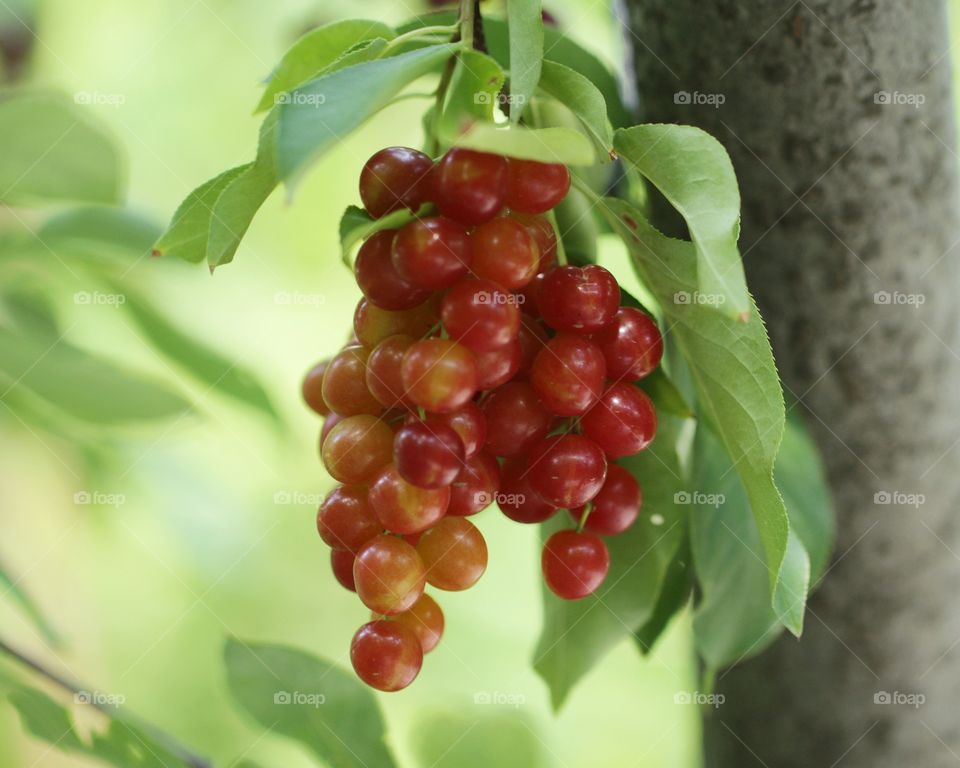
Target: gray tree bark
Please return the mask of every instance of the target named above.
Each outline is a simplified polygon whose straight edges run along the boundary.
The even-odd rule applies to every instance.
[[[783,636],[767,653],[721,674],[718,684],[727,701],[704,725],[708,766],[816,767],[955,766],[960,760],[960,528],[958,522],[960,491],[960,313],[957,250],[960,237],[950,43],[944,2],[872,0],[627,0],[627,22],[645,121],[691,122],[713,133],[727,148],[737,169],[743,201],[742,248],[749,280],[767,322],[788,395],[796,396],[825,458],[838,512],[838,540],[831,568],[811,603],[802,641]]]

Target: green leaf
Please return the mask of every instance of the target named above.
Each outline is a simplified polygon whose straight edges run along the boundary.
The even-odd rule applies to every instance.
[[[127,209],[104,207],[81,207],[65,211],[50,218],[39,229],[38,236],[55,247],[62,244],[80,249],[101,252],[106,248],[123,254],[137,256],[149,253],[160,232],[155,222]]]
[[[489,123],[477,123],[454,143],[458,146],[479,151],[497,153],[511,157],[549,163],[562,163],[568,165],[591,165],[597,160],[592,142],[585,136],[577,131],[561,127],[532,128],[516,127],[498,127]]]
[[[689,540],[686,535],[669,565],[662,583],[660,594],[653,612],[648,621],[636,631],[635,638],[638,646],[643,654],[649,654],[673,617],[685,607],[690,598],[693,584],[693,567],[690,551]]]
[[[327,661],[294,649],[275,645],[255,644],[230,638],[224,651],[228,683],[232,695],[242,708],[262,726],[300,742],[325,764],[341,768],[393,768],[395,762],[384,741],[385,727],[381,711],[371,690],[360,683],[356,677]]]
[[[535,654],[534,668],[549,686],[554,709],[559,709],[576,682],[622,639],[641,629],[653,616],[668,567],[683,537],[686,509],[673,503],[676,494],[685,488],[676,449],[677,426],[666,419],[662,419],[657,437],[652,445],[643,452],[620,462],[638,478],[644,497],[642,515],[628,531],[607,541],[611,557],[610,573],[596,594],[578,601],[562,601],[544,588],[544,626]],[[562,511],[544,526],[544,537],[571,524],[568,514]]]
[[[415,219],[416,215],[405,209],[397,210],[378,219],[372,218],[364,209],[356,206],[349,206],[342,215],[339,227],[342,255],[342,259],[346,265],[352,267],[352,253],[357,244],[365,240],[375,233],[384,229],[400,228],[405,224]]]
[[[489,56],[473,50],[464,50],[459,53],[445,97],[438,126],[440,137],[445,143],[452,144],[462,135],[468,132],[478,123],[491,123],[504,81],[504,74],[499,64]]]
[[[589,79],[582,74],[568,67],[553,61],[544,60],[539,86],[542,91],[571,110],[594,140],[601,151],[610,159],[613,155],[613,134],[607,114],[607,107],[602,93]]]
[[[649,395],[656,405],[658,412],[681,418],[693,418],[694,414],[692,409],[685,399],[683,395],[661,365],[646,377],[636,384]]]
[[[52,645],[56,646],[60,644],[60,639],[59,635],[36,603],[19,582],[11,577],[0,562],[0,594],[9,595],[20,607],[23,612],[33,623],[45,640]]]
[[[460,713],[448,711],[423,718],[414,729],[413,746],[420,766],[434,768],[542,768],[550,765],[537,732],[537,725],[512,708],[509,714]],[[474,708],[487,707],[486,698],[491,696],[491,692],[479,691],[474,694]],[[518,700],[513,706],[518,706],[524,702]]]
[[[563,200],[547,215],[554,220],[556,229],[561,239],[569,262],[577,264],[595,263],[597,259],[597,241],[599,234],[596,217],[586,196],[577,189],[571,188]]]
[[[392,40],[395,34],[392,28],[377,21],[352,19],[333,22],[307,32],[289,48],[271,75],[256,111],[265,111],[274,105],[279,94],[290,90],[317,76],[339,61],[343,56],[360,43],[377,39]]]
[[[738,247],[740,212],[740,196],[732,163],[722,145],[706,132],[691,126],[655,124],[617,130],[613,145],[620,156],[653,184],[685,219],[697,254],[697,280],[695,289],[699,298],[740,319],[748,319],[752,308]]]
[[[540,0],[511,0],[507,4],[509,43],[510,93],[511,101],[510,119],[513,124],[517,124],[534,93],[540,79],[543,60],[544,30]]]
[[[56,744],[62,751],[85,751],[85,746],[75,731],[71,715],[65,708],[40,691],[26,687],[21,687],[9,694],[8,699],[19,714],[24,731],[37,738],[50,744]]]
[[[405,87],[450,57],[460,47],[455,44],[442,44],[422,48],[388,58],[358,64],[315,79],[293,90],[289,102],[280,105],[277,141],[277,156],[280,175],[288,184],[297,179],[311,162],[395,98]]]
[[[701,417],[715,429],[744,486],[763,545],[774,605],[784,605],[783,589],[788,601],[797,586],[781,579],[793,573],[783,569],[790,533],[786,509],[773,480],[773,467],[784,430],[784,406],[782,392],[765,328],[756,310],[744,323],[690,299],[696,290],[697,252],[690,243],[669,238],[656,231],[636,209],[622,201],[606,197],[598,206],[627,246],[640,279],[661,304],[677,348],[688,365],[697,392]],[[792,622],[790,630],[799,634],[800,626]]]
[[[64,201],[115,203],[122,199],[125,180],[124,163],[114,141],[87,112],[63,96],[45,93],[19,93],[0,101],[0,144],[4,149],[0,161],[0,202],[13,205],[25,205]],[[82,100],[83,94],[78,94],[77,99]]]
[[[22,388],[57,406],[75,418],[95,423],[110,424],[177,417],[191,411],[188,403],[163,385],[72,346],[62,339],[54,341],[39,335],[0,329],[0,391],[7,393]]]

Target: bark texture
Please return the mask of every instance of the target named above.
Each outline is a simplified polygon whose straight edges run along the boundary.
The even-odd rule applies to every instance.
[[[724,143],[737,169],[743,201],[742,249],[751,286],[765,317],[788,394],[796,396],[825,458],[838,512],[838,539],[831,570],[811,601],[803,640],[783,637],[768,652],[721,675],[718,686],[727,701],[705,724],[707,763],[712,766],[789,768],[955,767],[960,759],[960,465],[960,318],[958,252],[960,237],[950,45],[945,4],[937,0],[907,3],[876,0],[627,0],[627,40],[631,43],[645,121],[696,123]]]

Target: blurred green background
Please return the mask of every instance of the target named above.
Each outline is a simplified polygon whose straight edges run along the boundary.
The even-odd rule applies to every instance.
[[[347,337],[359,291],[339,261],[337,227],[344,206],[357,202],[356,179],[365,158],[383,145],[420,143],[419,116],[426,102],[410,100],[394,106],[317,163],[291,202],[279,190],[257,216],[233,263],[211,277],[204,267],[140,258],[122,272],[181,326],[258,375],[286,425],[281,427],[172,371],[116,307],[63,301],[57,307],[69,341],[152,373],[195,404],[195,413],[155,425],[112,431],[113,459],[92,469],[70,435],[40,434],[7,407],[0,409],[0,557],[7,571],[25,586],[63,638],[62,648],[51,648],[11,599],[0,600],[1,636],[94,690],[122,695],[130,709],[224,766],[242,756],[266,766],[314,766],[302,749],[253,725],[232,706],[225,684],[221,652],[226,636],[290,644],[348,665],[349,637],[368,614],[355,597],[337,586],[314,528],[315,505],[331,485],[316,456],[319,421],[299,402],[300,375],[314,362],[335,352]],[[395,23],[427,9],[415,2],[316,0],[102,0],[7,1],[0,12],[7,30],[34,15],[34,50],[18,85],[107,96],[86,108],[125,147],[131,207],[162,225],[193,187],[224,169],[252,158],[259,118],[252,117],[261,81],[295,37],[314,24],[357,15]],[[406,766],[421,765],[417,748],[431,728],[452,744],[479,719],[504,714],[515,720],[545,766],[690,766],[699,764],[699,713],[694,705],[675,705],[674,694],[697,688],[687,623],[679,619],[647,660],[626,640],[579,686],[559,716],[550,711],[547,690],[529,666],[542,619],[536,529],[514,525],[491,509],[477,519],[491,551],[489,571],[475,590],[441,596],[448,630],[414,686],[398,694],[380,695],[393,745]],[[621,43],[604,0],[556,0],[547,5],[567,32],[616,67]],[[24,736],[13,709],[0,698],[0,766],[69,766],[85,764]],[[101,726],[98,714],[74,708],[83,727]],[[514,704],[475,703],[482,693],[502,694]],[[114,503],[77,503],[79,492]],[[515,765],[531,765],[529,757],[517,753]],[[15,668],[0,658],[0,672]]]

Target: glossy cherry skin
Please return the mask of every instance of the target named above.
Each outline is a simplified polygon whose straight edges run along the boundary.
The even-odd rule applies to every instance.
[[[597,401],[602,394],[605,375],[605,362],[599,347],[588,339],[577,334],[561,333],[551,339],[537,355],[531,367],[530,382],[546,407],[560,416],[576,416],[587,412]]]
[[[410,610],[389,618],[408,626],[416,634],[420,642],[424,655],[434,649],[442,637],[445,622],[443,612],[435,600],[425,592]]]
[[[428,415],[426,421],[431,425],[439,423],[451,427],[460,438],[463,445],[465,459],[473,456],[485,443],[487,431],[486,419],[478,406],[472,402],[468,402],[459,410],[447,414],[432,413]]]
[[[330,408],[323,399],[322,390],[322,382],[324,373],[329,364],[330,360],[324,360],[313,366],[305,375],[301,387],[301,391],[304,402],[318,415],[327,416],[330,412]]]
[[[345,417],[331,412],[323,421],[319,442],[319,446],[322,448],[323,443],[330,432],[339,422],[343,421]]]
[[[372,394],[366,384],[366,369],[370,351],[358,345],[346,347],[331,360],[325,371],[322,386],[323,399],[332,410],[344,416],[352,416],[362,414],[376,415],[382,412],[383,406]]]
[[[402,277],[415,285],[433,290],[440,290],[450,286],[466,275],[471,266],[472,254],[471,240],[464,225],[445,217],[432,217],[412,221],[399,230],[394,240],[392,257],[393,265]]]
[[[541,562],[544,579],[550,590],[559,597],[568,600],[582,599],[596,591],[605,579],[609,570],[610,558],[607,548],[603,541],[592,533],[563,530],[553,534],[544,545]]]
[[[558,508],[542,499],[534,490],[530,483],[528,461],[523,457],[506,460],[501,469],[501,485],[498,497],[498,505],[505,516],[519,523],[532,524],[543,522],[554,515]]]
[[[366,488],[362,486],[342,486],[335,489],[325,498],[318,511],[317,518],[317,529],[323,541],[333,548],[356,552],[367,542],[382,532],[383,528],[368,502]]]
[[[587,333],[598,331],[614,319],[620,304],[620,290],[617,281],[609,271],[597,265],[578,267],[568,265],[555,268],[546,274],[538,300],[538,307],[545,322],[554,330]]]
[[[543,163],[526,160],[511,159],[509,162],[508,187],[506,203],[511,210],[530,214],[539,214],[550,210],[563,200],[569,190],[571,181],[568,169],[563,164]]]
[[[486,450],[497,456],[509,457],[525,454],[546,436],[553,421],[553,415],[543,404],[531,385],[525,382],[509,382],[490,393],[481,403],[481,409],[487,421]]]
[[[360,485],[368,483],[378,471],[392,460],[393,448],[393,430],[385,422],[370,415],[358,415],[342,419],[334,426],[323,441],[321,451],[324,465],[331,476],[343,484]]]
[[[449,591],[459,591],[467,589],[477,582],[486,569],[488,553],[485,541],[479,530],[470,522],[463,517],[446,517],[421,536],[416,548],[426,568],[426,580],[435,587]]]
[[[536,240],[523,223],[509,217],[497,217],[481,225],[474,230],[471,237],[473,251],[472,272],[477,277],[490,280],[509,290],[516,290],[528,284],[537,272],[540,261],[539,247]]]
[[[606,478],[607,463],[603,452],[595,442],[581,435],[567,434],[548,437],[531,453],[529,461],[529,475],[531,487],[547,502],[557,507],[568,509],[581,506],[594,498],[600,490]]]
[[[430,290],[412,284],[398,273],[392,262],[392,242],[397,230],[381,230],[369,238],[361,247],[358,253],[354,267],[356,280],[365,297],[377,306],[387,310],[397,311],[410,309],[425,302],[430,296]]]
[[[638,309],[630,307],[620,307],[613,321],[592,336],[593,341],[602,349],[607,365],[607,376],[616,381],[632,381],[641,379],[650,374],[660,364],[664,349],[662,336],[656,324],[650,316]]]
[[[368,358],[365,375],[367,388],[373,396],[377,400],[385,407],[390,408],[404,407],[408,405],[402,380],[401,369],[403,358],[407,351],[415,342],[414,338],[404,335],[396,335],[383,340],[373,350]]]
[[[616,383],[609,387],[595,406],[582,417],[581,426],[583,434],[593,440],[611,457],[622,457],[637,453],[648,446],[656,434],[657,420],[655,408],[649,397],[639,388],[627,383]]]
[[[357,341],[368,349],[372,349],[385,339],[395,335],[407,335],[415,338],[420,338],[439,322],[439,304],[429,300],[411,309],[396,312],[383,309],[364,298],[359,302],[355,311],[353,327]]]
[[[394,466],[390,465],[381,470],[371,484],[369,492],[369,502],[379,521],[388,531],[399,534],[411,534],[420,532],[432,526],[446,514],[450,499],[450,486],[434,489],[416,487],[402,478]]]
[[[476,514],[490,505],[494,500],[498,492],[500,483],[500,468],[496,458],[485,452],[479,452],[469,459],[451,486],[451,499],[447,512],[448,516],[467,516]]]
[[[506,158],[497,155],[458,148],[453,148],[448,151],[438,163],[433,176],[435,199],[441,213],[465,225],[472,226],[481,224],[493,218],[503,207],[507,193],[508,175],[508,164]]]
[[[451,337],[475,352],[485,352],[504,346],[517,338],[520,325],[520,311],[516,297],[492,281],[479,279],[463,279],[448,291],[441,302],[441,318],[444,327]]]
[[[477,389],[478,372],[475,358],[469,349],[450,339],[426,339],[414,343],[405,353],[401,367],[402,382],[408,397],[412,402],[428,411],[440,413],[454,412],[464,407],[473,397]]]
[[[338,549],[332,549],[330,555],[331,569],[338,583],[346,589],[352,592],[356,592],[356,587],[353,578],[353,566],[355,558],[355,553],[348,550]]]
[[[405,623],[390,620],[378,619],[363,625],[352,638],[350,653],[352,666],[360,679],[369,686],[384,692],[398,691],[410,685],[417,676],[422,666],[423,658],[422,644],[416,633]]]
[[[478,391],[493,389],[513,379],[519,371],[523,363],[523,348],[518,337],[504,346],[485,352],[475,353],[478,371]]]
[[[387,534],[381,534],[370,541],[358,552],[354,564],[354,580],[358,596],[367,607],[378,614],[385,615],[401,613],[414,605],[424,591],[426,568],[417,550],[404,540]]]
[[[521,379],[528,378],[535,359],[542,349],[546,347],[549,338],[542,324],[531,317],[525,315],[522,319],[518,340],[521,351],[521,364],[514,378]]]
[[[360,174],[359,191],[363,205],[373,218],[380,218],[388,213],[404,208],[415,211],[431,197],[430,176],[433,169],[433,163],[430,157],[414,149],[403,147],[389,147],[376,152],[365,164]]]
[[[551,268],[556,264],[557,256],[557,234],[552,224],[545,216],[512,213],[510,217],[524,224],[528,231],[536,240],[540,254],[540,260],[537,271],[543,272]]]
[[[459,475],[465,464],[464,446],[458,434],[452,427],[437,422],[429,423],[418,419],[409,421],[397,431],[394,441],[394,460],[398,473],[409,483],[422,488],[435,489],[450,485]]]
[[[583,527],[586,531],[603,536],[613,536],[624,532],[636,521],[641,507],[642,496],[639,484],[631,473],[619,465],[609,463],[606,481],[592,503],[592,508]],[[586,507],[581,507],[571,510],[571,516],[578,524]]]

